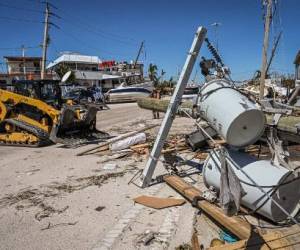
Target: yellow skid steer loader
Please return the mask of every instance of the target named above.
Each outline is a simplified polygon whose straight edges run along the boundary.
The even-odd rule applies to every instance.
[[[18,81],[14,83],[11,90],[0,89],[0,145],[40,146],[47,145],[53,143],[62,143],[68,145],[74,145],[84,143],[91,140],[99,140],[108,138],[108,134],[101,132],[96,129],[96,120],[97,108],[93,107],[78,105],[73,105],[68,101],[62,99],[59,81],[49,80],[42,80],[34,81]]]

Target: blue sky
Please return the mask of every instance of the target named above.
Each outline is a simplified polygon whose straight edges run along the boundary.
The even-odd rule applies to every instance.
[[[63,0],[51,0],[57,8],[51,10],[62,18],[51,17],[51,21],[61,28],[51,27],[50,32],[51,41],[48,53],[50,61],[56,58],[60,51],[73,51],[89,55],[98,55],[101,59],[131,60],[135,58],[140,42],[145,40],[145,52],[141,58],[147,66],[151,62],[156,64],[167,72],[167,76],[175,75],[185,62],[186,54],[190,47],[195,30],[201,25],[208,29],[208,36],[212,42],[216,41],[215,29],[210,25],[215,22],[223,23],[218,30],[218,42],[220,52],[225,62],[231,69],[233,79],[244,79],[252,76],[261,64],[263,33],[262,7],[261,0],[175,0],[171,1],[163,0],[144,1],[140,0],[115,1],[91,0],[75,0],[71,1]],[[20,55],[22,51],[14,49],[22,45],[35,47],[41,44],[43,31],[43,15],[44,5],[37,0],[0,0],[0,29],[1,33],[0,48],[0,61],[4,55]],[[272,42],[276,33],[283,29],[283,35],[272,68],[283,73],[294,72],[293,60],[300,46],[300,36],[298,25],[300,1],[296,0],[278,0],[278,15],[274,19],[270,41]],[[26,55],[36,56],[41,54],[41,48],[33,48],[26,51]],[[209,57],[207,49],[202,47],[200,54]],[[4,48],[13,48],[8,51]]]

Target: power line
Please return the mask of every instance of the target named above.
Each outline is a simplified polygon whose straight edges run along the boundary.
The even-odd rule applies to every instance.
[[[0,16],[0,20],[1,19],[12,21],[24,22],[37,23],[43,24],[43,22],[36,20],[28,19],[16,18],[6,17]]]
[[[13,48],[0,48],[0,50],[22,50],[23,49],[23,47],[17,47]],[[32,46],[24,47],[24,48],[25,49],[34,49],[41,48],[41,46],[39,45],[37,46]]]
[[[75,20],[77,24],[81,25],[79,26],[74,23],[74,18],[71,20],[64,18],[61,19],[64,21],[79,29],[93,34],[105,39],[120,43],[132,46],[138,46],[138,43],[134,43],[129,41],[125,41],[121,39],[117,38],[112,35],[102,31],[91,28],[92,27],[81,22],[77,19],[78,20]]]
[[[30,9],[19,7],[6,4],[0,3],[0,6],[7,8],[20,10],[39,13],[44,13],[43,11],[32,9]]]
[[[63,14],[63,16],[67,16],[71,19],[64,18],[62,19],[74,25],[74,21],[80,25],[87,31],[91,32],[104,38],[112,40],[118,42],[134,46],[138,46],[139,44],[140,43],[136,40],[132,38],[127,37],[118,35],[104,30],[102,29],[96,28],[91,25],[83,19],[78,18],[78,16],[71,15],[64,11]]]
[[[74,16],[72,16],[72,20],[69,20],[65,18],[61,19],[80,29],[86,31],[103,38],[111,40],[117,42],[133,46],[137,46],[137,42],[136,44],[132,42],[122,40],[120,36],[100,30],[93,29],[92,26],[86,23],[80,21],[79,19],[75,20],[79,25],[74,24]],[[121,55],[123,54],[111,52],[96,48],[86,43],[86,41],[83,41],[72,34],[69,33],[65,31],[64,30],[63,34],[73,38],[73,39],[78,41],[82,44],[83,43],[85,43],[87,47],[105,54],[112,55]],[[44,22],[36,20],[19,18],[10,17],[6,17],[0,16],[0,20],[1,19],[12,21],[23,22],[37,23],[44,24]],[[31,9],[24,8],[0,3],[0,6],[8,8],[16,9],[20,10],[36,12],[40,13],[44,13],[44,11],[42,11]],[[22,48],[0,48],[0,50],[19,50]],[[59,16],[54,13],[50,12],[49,15],[54,16],[58,18],[60,18]],[[47,22],[50,24],[48,25],[54,26],[59,29],[59,27],[51,22]],[[40,46],[37,46],[33,48],[40,48]],[[45,3],[43,2],[39,2],[40,4]],[[30,0],[33,1],[35,0]]]
[[[65,31],[64,29],[64,31],[60,30],[62,34],[64,34],[66,36],[70,37],[75,40],[81,44],[85,44],[83,45],[85,46],[96,51],[100,51],[98,52],[114,56],[115,55],[121,55],[123,54],[111,52],[101,49],[94,47],[89,44],[85,41],[82,40],[70,33]]]

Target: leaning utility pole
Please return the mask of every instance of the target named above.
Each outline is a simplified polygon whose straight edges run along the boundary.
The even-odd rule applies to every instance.
[[[177,110],[180,103],[185,88],[189,79],[202,44],[206,35],[207,30],[203,27],[199,27],[196,33],[190,50],[187,56],[185,63],[183,67],[178,81],[165,115],[151,152],[147,162],[140,179],[140,187],[147,187],[151,183],[153,174],[160,156],[163,146],[171,127],[176,115]]]
[[[270,25],[272,17],[272,1],[274,0],[266,0],[267,2],[267,13],[265,21],[264,30],[264,40],[262,56],[262,66],[261,70],[260,89],[260,93],[259,98],[261,101],[264,97],[264,90],[266,73],[267,63],[267,54],[269,42],[269,33]]]
[[[41,73],[41,79],[44,79],[45,73],[46,64],[47,58],[47,53],[48,39],[48,35],[49,17],[49,5],[47,1],[46,3],[45,18],[44,29],[43,46],[42,60]]]

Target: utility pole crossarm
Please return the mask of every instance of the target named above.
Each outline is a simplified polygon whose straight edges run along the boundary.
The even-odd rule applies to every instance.
[[[141,177],[141,181],[140,186],[145,187],[151,183],[153,174],[157,164],[158,158],[159,158],[165,141],[172,125],[174,119],[176,115],[176,112],[181,101],[182,96],[189,79],[202,44],[204,40],[207,30],[203,27],[199,27],[195,35],[192,45],[181,73],[174,92],[171,99],[166,113],[163,120],[152,150]]]

